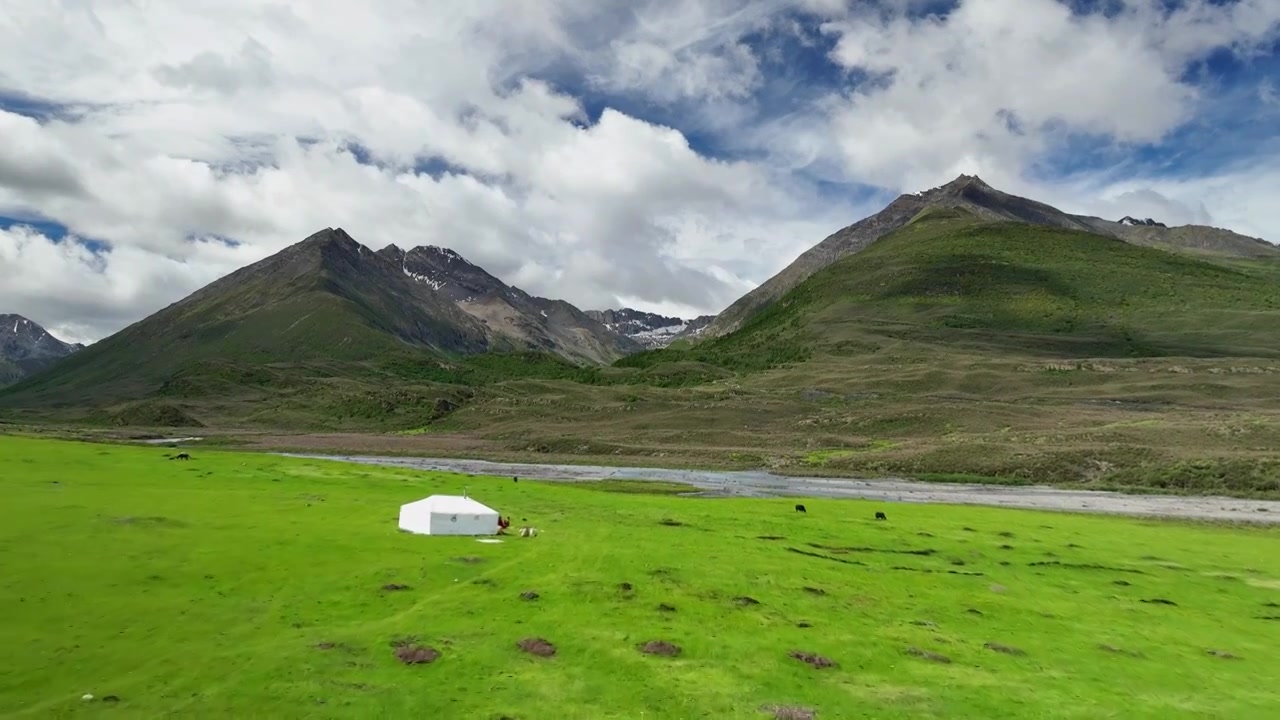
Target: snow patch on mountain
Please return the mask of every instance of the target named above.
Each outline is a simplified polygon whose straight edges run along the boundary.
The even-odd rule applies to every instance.
[[[636,341],[647,349],[664,348],[678,339],[696,337],[700,335],[714,317],[704,316],[690,320],[649,313],[629,308],[614,310],[588,311],[587,314],[611,329]]]

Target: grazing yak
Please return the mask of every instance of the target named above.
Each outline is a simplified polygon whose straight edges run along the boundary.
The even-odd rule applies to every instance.
[[[182,452],[168,458],[171,460],[190,460],[191,456],[186,452]]]
[[[883,512],[875,512],[875,520],[887,520],[887,515]]]
[[[795,505],[795,512],[806,513],[807,515],[807,510],[803,504],[799,504]]]

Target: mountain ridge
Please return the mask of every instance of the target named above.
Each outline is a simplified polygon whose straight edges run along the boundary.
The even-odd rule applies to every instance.
[[[379,254],[399,264],[404,274],[456,304],[459,309],[478,320],[493,332],[518,339],[533,349],[557,354],[570,361],[606,364],[627,354],[641,350],[642,346],[604,324],[566,301],[535,296],[506,283],[450,248],[432,245],[419,246],[406,251],[393,244],[379,250]]]
[[[913,217],[930,208],[963,209],[986,221],[1011,221],[1100,234],[1135,244],[1170,250],[1193,250],[1239,257],[1280,257],[1280,249],[1263,240],[1220,229],[1200,226],[1165,227],[1159,224],[1113,222],[1095,217],[1069,214],[1042,202],[1006,193],[990,186],[978,176],[962,174],[946,184],[924,191],[900,195],[882,210],[833,233],[800,255],[792,263],[720,312],[705,331],[705,337],[718,337],[735,331],[754,315],[819,270],[849,255],[863,250],[881,238],[909,223]]]
[[[664,348],[677,340],[698,336],[715,316],[705,315],[689,319],[663,315],[627,308],[602,310],[587,310],[586,314],[612,330],[632,339],[647,349]]]

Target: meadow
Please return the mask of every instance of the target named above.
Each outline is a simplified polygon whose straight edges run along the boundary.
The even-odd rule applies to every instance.
[[[169,461],[170,449],[0,436],[0,716],[18,718],[92,717],[585,718],[823,718],[1266,718],[1279,716],[1280,533],[1271,529],[972,508],[805,499],[808,513],[795,513],[792,500],[729,500],[680,496],[681,487],[620,482],[571,485],[455,476],[195,448],[190,461]],[[397,531],[398,505],[431,494],[464,491],[543,534],[486,545],[473,539],[413,536]],[[430,647],[440,655],[430,664],[403,664],[396,646]],[[556,651],[546,658],[517,647],[523,639],[546,639]],[[655,640],[677,646],[678,655],[646,655],[638,647]]]

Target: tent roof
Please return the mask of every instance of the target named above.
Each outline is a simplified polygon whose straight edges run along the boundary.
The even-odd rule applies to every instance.
[[[405,507],[411,506],[422,507],[431,512],[450,514],[496,514],[497,511],[468,497],[444,495],[433,495],[424,499],[409,503]]]

